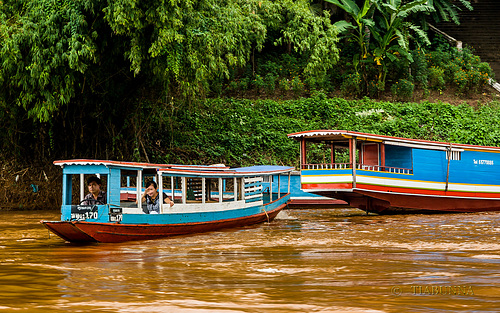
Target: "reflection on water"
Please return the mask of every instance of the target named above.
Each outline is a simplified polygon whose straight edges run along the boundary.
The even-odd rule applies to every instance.
[[[0,312],[179,312],[194,313],[217,312],[357,312],[497,312],[500,299],[500,272],[499,213],[437,215],[385,216],[367,215],[351,208],[330,210],[298,210],[288,211],[272,223],[237,229],[158,240],[111,244],[74,245],[66,243],[46,230],[38,221],[42,219],[59,219],[58,212],[0,212]]]

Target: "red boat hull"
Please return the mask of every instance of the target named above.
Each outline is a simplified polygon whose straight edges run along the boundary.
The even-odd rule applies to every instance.
[[[112,243],[139,240],[145,240],[162,238],[172,236],[206,232],[227,228],[234,228],[266,222],[272,221],[276,216],[286,205],[285,204],[273,210],[250,216],[232,219],[220,220],[207,222],[175,224],[133,224],[105,223],[78,221],[67,221],[55,222],[41,221],[47,228],[55,233],[62,238],[68,241],[77,243],[88,242],[95,242]]]
[[[40,221],[48,229],[63,239],[70,242],[79,243],[97,242],[95,239],[85,233],[73,224],[75,222],[59,221]]]
[[[318,199],[310,198],[308,199],[290,199],[288,206],[290,208],[294,208],[294,209],[298,208],[309,209],[309,208],[320,209],[346,207],[350,205],[346,201],[335,199],[324,199],[322,198]]]
[[[500,201],[495,199],[461,198],[446,197],[426,196],[405,194],[385,193],[380,193],[363,190],[357,190],[356,193],[337,193],[333,196],[340,197],[349,202],[349,205],[371,213],[384,214],[429,213],[469,213],[495,211],[500,211]]]

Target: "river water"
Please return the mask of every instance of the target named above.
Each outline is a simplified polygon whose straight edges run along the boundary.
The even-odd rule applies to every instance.
[[[47,231],[38,221],[59,219],[58,212],[37,211],[31,212],[0,212],[0,312],[169,312],[192,313],[221,312],[225,313],[248,312],[500,312],[500,213],[432,215],[384,216],[367,215],[355,209],[334,209],[330,210],[288,210],[272,223],[249,227],[167,239],[113,244],[76,245],[67,243]]]

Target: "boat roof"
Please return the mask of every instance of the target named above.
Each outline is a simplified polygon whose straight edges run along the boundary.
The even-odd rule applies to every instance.
[[[305,139],[308,141],[314,141],[318,142],[327,141],[344,141],[350,138],[354,138],[361,140],[404,146],[427,149],[443,150],[452,148],[452,150],[487,150],[500,152],[500,147],[484,146],[463,144],[457,143],[433,141],[398,137],[366,133],[343,130],[309,130],[311,131],[306,131],[288,134],[288,137],[297,140]]]
[[[188,175],[199,176],[235,176],[233,177],[244,176],[271,175],[282,173],[290,172],[294,170],[294,167],[267,165],[260,165],[247,167],[231,168],[223,164],[203,165],[160,164],[139,162],[130,162],[106,160],[82,159],[74,159],[72,160],[61,160],[52,162],[56,165],[63,167],[70,165],[89,166],[106,166],[119,167],[129,169],[133,168],[138,170],[143,169],[154,169],[160,171],[164,174]]]
[[[203,169],[213,169],[218,170],[229,169],[229,167],[223,164],[205,165],[188,165],[166,164],[162,164],[139,162],[131,162],[119,161],[105,160],[83,159],[73,159],[71,160],[63,160],[53,161],[54,165],[57,165],[63,167],[67,165],[98,165],[120,167],[132,168],[143,169],[154,169],[175,167],[178,168]]]
[[[180,166],[175,166],[168,168],[162,168],[158,171],[168,176],[168,174],[177,175],[201,176],[232,177],[255,176],[263,176],[272,175],[290,172],[294,170],[294,167],[283,166],[267,165],[256,165],[256,166],[233,168],[220,169],[210,168],[184,168]]]

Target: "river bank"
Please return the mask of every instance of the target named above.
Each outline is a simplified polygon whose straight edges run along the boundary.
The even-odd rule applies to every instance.
[[[61,192],[62,174],[60,169],[56,167],[50,162],[41,163],[38,165],[31,165],[23,163],[19,163],[14,160],[3,160],[0,175],[0,210],[46,210],[48,209],[59,210],[61,203]]]
[[[61,198],[61,169],[51,163],[57,159],[86,158],[185,164],[204,164],[223,163],[229,166],[244,166],[258,164],[273,164],[297,166],[299,153],[297,143],[285,137],[289,133],[313,129],[344,129],[412,138],[496,146],[500,145],[500,138],[497,127],[500,123],[500,104],[497,92],[488,87],[483,93],[466,96],[458,96],[451,90],[440,92],[435,91],[425,95],[416,96],[415,102],[403,102],[377,101],[366,98],[359,100],[330,97],[321,93],[316,93],[310,97],[285,100],[220,98],[203,100],[189,111],[178,111],[168,119],[168,124],[160,118],[151,122],[151,132],[141,134],[142,138],[133,154],[125,154],[119,150],[113,154],[105,144],[102,156],[79,154],[73,156],[57,155],[41,160],[35,155],[24,156],[23,160],[3,157],[0,173],[0,210],[16,210],[59,209]],[[63,151],[57,145],[64,146],[68,143],[55,141],[53,151]]]

